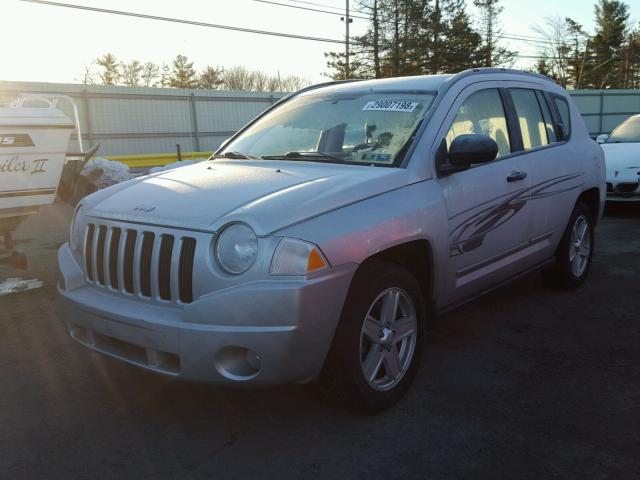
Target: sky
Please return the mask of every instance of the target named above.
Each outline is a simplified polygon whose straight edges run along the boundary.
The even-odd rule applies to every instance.
[[[178,54],[187,55],[199,70],[208,65],[234,66],[239,65],[283,76],[294,74],[315,82],[325,80],[326,64],[323,52],[343,49],[343,45],[304,40],[290,39],[82,11],[38,4],[24,3],[18,0],[0,0],[3,21],[0,30],[0,42],[3,46],[0,80],[80,83],[85,67],[107,51],[123,61],[137,60],[169,63]],[[59,0],[69,3],[212,23],[336,39],[344,38],[344,23],[335,15],[246,0]],[[536,24],[542,25],[548,16],[572,17],[591,31],[593,27],[593,0],[503,0],[504,11],[502,16],[503,30],[505,34],[537,35],[533,29]],[[524,55],[536,55],[535,44],[509,40],[507,47]],[[346,0],[305,0],[337,9],[344,8]],[[310,5],[296,0],[272,0],[279,3],[327,10],[331,8]],[[366,27],[366,20],[354,18],[351,35],[362,33]],[[636,21],[640,15],[640,0],[626,0]],[[535,61],[530,59],[520,59],[516,67],[525,67]]]

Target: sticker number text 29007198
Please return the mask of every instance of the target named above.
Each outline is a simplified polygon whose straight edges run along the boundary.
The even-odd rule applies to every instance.
[[[414,111],[418,105],[418,102],[402,101],[382,100],[384,101],[371,101],[366,103],[362,110],[365,111],[384,111],[401,112],[405,112],[409,113]]]

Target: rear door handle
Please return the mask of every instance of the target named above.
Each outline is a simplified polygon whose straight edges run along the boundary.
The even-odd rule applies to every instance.
[[[513,172],[507,176],[507,181],[510,182],[519,181],[525,179],[527,176],[527,172],[519,171],[515,171]]]

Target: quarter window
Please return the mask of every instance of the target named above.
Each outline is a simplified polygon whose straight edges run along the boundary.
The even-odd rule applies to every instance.
[[[569,138],[571,131],[571,126],[569,105],[565,99],[560,97],[554,97],[554,100],[559,112],[561,120],[562,134],[562,139],[565,140]]]
[[[511,152],[506,118],[504,109],[500,95],[497,89],[486,89],[472,94],[462,104],[446,136],[447,148],[455,137],[465,134],[479,134],[488,136],[497,142],[499,148],[498,157],[505,155]]]
[[[525,150],[548,144],[547,129],[538,99],[534,90],[524,89],[512,89],[511,93],[522,136],[523,146]]]

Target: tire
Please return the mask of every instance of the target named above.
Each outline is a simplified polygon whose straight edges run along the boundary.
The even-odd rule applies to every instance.
[[[393,263],[385,262],[372,262],[362,266],[355,275],[325,364],[319,378],[320,386],[325,394],[348,409],[373,413],[379,412],[392,406],[402,398],[411,385],[418,369],[425,325],[425,310],[423,298],[417,281],[407,270]],[[394,305],[394,299],[397,306],[395,314],[385,314],[385,306]],[[365,377],[365,368],[369,378]],[[393,310],[390,306],[387,313]]]
[[[579,287],[586,279],[591,268],[592,258],[595,247],[592,211],[586,204],[579,202],[575,206],[564,234],[556,253],[556,263],[552,269],[543,271],[543,278],[548,286],[564,289],[571,289]],[[584,235],[580,235],[580,231],[583,227],[587,227]]]

